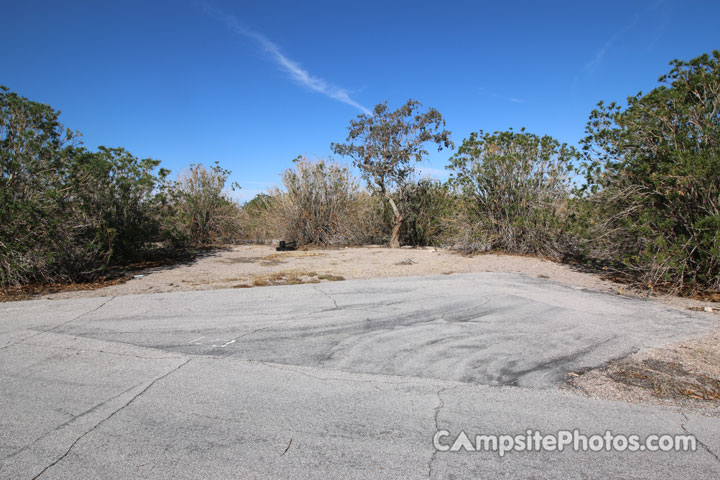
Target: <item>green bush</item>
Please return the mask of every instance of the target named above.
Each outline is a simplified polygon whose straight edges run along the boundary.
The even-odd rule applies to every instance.
[[[417,181],[411,181],[400,191],[392,195],[399,197],[398,204],[402,207],[401,211],[403,219],[400,230],[400,241],[401,245],[419,246],[442,245],[447,241],[448,224],[447,219],[450,215],[453,202],[448,186],[436,180],[428,179],[421,179]]]
[[[0,87],[0,285],[12,285],[37,280],[43,280],[55,274],[57,261],[52,254],[69,243],[64,241],[67,236],[81,236],[80,232],[66,231],[60,220],[74,212],[64,200],[67,166],[74,151],[70,143],[75,135],[71,131],[66,131],[58,121],[58,112],[45,105],[33,102],[8,91],[5,87]],[[92,263],[99,253],[96,245],[91,245],[77,261],[82,269],[85,263]]]
[[[496,249],[509,252],[540,254],[555,258],[563,257],[567,248],[567,240],[564,230],[570,186],[570,170],[578,155],[575,149],[548,136],[540,137],[523,131],[519,132],[472,133],[450,160],[451,177],[449,183],[456,191],[459,198],[455,219],[458,247],[471,251]]]
[[[282,176],[284,190],[276,189],[271,192],[273,199],[268,203],[266,223],[275,226],[272,230],[275,237],[293,241],[297,241],[301,244],[342,245],[363,243],[365,233],[362,228],[362,209],[360,204],[361,192],[357,181],[350,173],[348,168],[326,160],[312,161],[299,157],[294,162],[294,168],[285,170]]]
[[[59,112],[46,105],[31,101],[0,86],[0,286],[18,285],[33,282],[47,283],[92,280],[109,265],[137,260],[148,248],[165,238],[200,243],[226,239],[237,223],[233,204],[221,193],[228,173],[219,167],[208,170],[193,165],[188,175],[174,183],[166,182],[168,171],[160,168],[157,160],[137,158],[121,148],[100,147],[96,153],[88,150],[77,141],[77,134],[65,129],[59,121]]]
[[[216,164],[209,168],[199,164],[192,164],[187,171],[181,172],[176,181],[166,187],[170,203],[170,213],[165,215],[165,230],[175,245],[189,245],[199,246],[223,243],[234,243],[241,237],[240,208],[228,195],[224,188],[231,172]],[[235,183],[230,188],[238,188]]]
[[[77,208],[81,210],[87,226],[91,228],[96,241],[100,244],[109,261],[115,263],[134,260],[147,243],[156,241],[161,227],[160,209],[161,199],[157,194],[157,189],[164,181],[168,171],[163,169],[158,170],[159,161],[150,159],[139,159],[122,148],[108,148],[100,146],[98,152],[78,151],[70,166],[72,183],[71,191],[75,192],[70,201]]]
[[[720,51],[715,51],[710,55],[702,55],[688,62],[673,60],[670,72],[658,80],[664,84],[645,95],[641,93],[629,98],[626,106],[600,104],[592,114],[587,127],[588,136],[583,140],[586,161],[583,170],[588,183],[578,192],[582,199],[579,217],[583,226],[585,253],[596,258],[620,262],[625,273],[647,286],[689,291],[720,288]]]
[[[265,193],[260,193],[242,206],[240,211],[242,228],[242,240],[253,243],[268,243],[272,241],[274,232],[272,224],[268,223],[268,218],[272,211],[272,203],[275,197]]]
[[[159,162],[150,159],[140,160],[121,149],[100,148],[98,152],[90,152],[77,143],[77,134],[65,129],[58,120],[59,112],[46,105],[31,101],[0,86],[0,285],[16,285],[31,282],[50,282],[91,279],[108,263],[126,258],[157,234],[158,225],[153,209],[155,202],[154,190],[166,172],[153,173]]]

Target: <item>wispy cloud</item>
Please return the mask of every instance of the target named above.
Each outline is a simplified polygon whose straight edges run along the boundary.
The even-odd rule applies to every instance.
[[[635,14],[633,20],[622,28],[612,34],[599,50],[598,49],[591,60],[585,64],[584,69],[587,72],[592,73],[603,60],[607,52],[610,50],[620,37],[633,28],[639,23],[641,19],[646,18],[651,11],[656,9],[666,2],[664,0],[658,0],[658,1],[639,12]]]
[[[205,11],[210,15],[222,21],[234,33],[252,40],[262,47],[267,55],[277,64],[290,75],[294,81],[328,97],[354,107],[366,114],[371,114],[370,110],[351,98],[347,90],[332,84],[321,78],[312,75],[297,62],[289,58],[281,52],[279,46],[262,34],[243,27],[235,17],[220,11],[208,5],[204,5]]]
[[[509,102],[513,103],[522,104],[526,102],[525,100],[521,98],[508,96],[500,94],[496,92],[488,90],[482,86],[478,89],[486,95],[503,100]]]
[[[617,41],[618,37],[635,25],[636,21],[635,21],[630,24],[622,29],[612,34],[611,36],[599,50],[595,54],[593,58],[585,65],[584,69],[589,72],[592,72],[602,61],[604,57],[607,52],[613,45]]]

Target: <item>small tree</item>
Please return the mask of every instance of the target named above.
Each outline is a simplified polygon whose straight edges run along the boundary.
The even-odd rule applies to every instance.
[[[74,134],[63,126],[59,120],[60,112],[47,105],[31,101],[10,91],[6,87],[0,86],[0,285],[19,284],[35,280],[46,280],[54,275],[57,251],[63,251],[55,245],[62,245],[68,229],[64,228],[67,218],[74,215],[65,209],[63,200],[67,195],[66,181],[68,168],[72,163],[77,150],[72,146]]]
[[[421,161],[428,153],[424,147],[428,142],[437,143],[439,152],[443,148],[454,148],[449,131],[444,129],[445,123],[440,113],[432,107],[423,113],[419,111],[421,104],[411,98],[406,104],[394,111],[388,111],[387,102],[376,105],[371,115],[362,114],[350,122],[347,144],[331,144],[331,148],[335,154],[351,157],[355,166],[359,168],[368,185],[382,195],[391,207],[394,219],[390,244],[394,248],[399,247],[399,237],[403,219],[403,205],[397,203],[392,194],[394,187],[402,189],[415,169],[412,161]]]

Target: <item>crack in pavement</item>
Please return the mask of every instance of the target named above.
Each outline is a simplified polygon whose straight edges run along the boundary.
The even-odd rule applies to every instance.
[[[704,443],[694,434],[689,431],[686,427],[686,423],[689,422],[689,419],[685,413],[681,411],[680,412],[684,419],[684,422],[681,423],[681,428],[686,434],[694,436],[698,444],[707,452],[714,457],[716,461],[720,462],[720,456],[710,449],[709,446]]]
[[[367,384],[379,384],[402,385],[412,384],[414,382],[400,381],[396,382],[390,381],[366,380],[356,380],[344,378],[321,377],[276,364],[255,360],[245,360],[249,363],[257,363],[267,367],[273,368],[297,374],[322,381],[334,381],[350,383]],[[433,416],[434,420],[435,434],[439,429],[439,418],[440,412],[445,405],[442,394],[448,391],[462,387],[475,386],[475,384],[459,384],[441,388],[436,393],[438,400],[438,405],[435,407]],[[433,467],[438,451],[433,447],[433,452],[427,466],[428,478],[433,478]],[[357,372],[346,372],[351,374]]]
[[[457,385],[449,387],[445,387],[437,391],[436,394],[438,398],[438,404],[434,411],[434,419],[435,433],[439,432],[439,416],[441,409],[445,406],[442,394],[447,391],[448,391],[459,387],[463,385]],[[432,478],[434,462],[435,462],[438,451],[433,444],[433,452],[427,466],[428,476],[429,479]]]
[[[57,329],[75,321],[85,316],[93,313],[99,310],[106,305],[112,301],[117,297],[113,296],[98,306],[71,319],[67,321],[57,325],[53,327],[36,333],[23,338],[16,342],[8,344],[0,348],[0,350],[19,344],[25,341],[43,334],[49,332],[55,331]]]
[[[296,317],[285,320],[272,325],[265,326],[242,334],[219,346],[215,347],[204,355],[213,355],[213,353],[220,348],[224,348],[234,343],[238,340],[254,334],[258,332],[275,328],[279,328],[299,318],[303,318],[301,317]]]
[[[334,303],[335,307],[334,309],[329,309],[332,310],[341,310],[341,306],[340,308],[336,300],[328,293],[323,290],[322,290],[316,285],[312,285],[313,289],[322,294],[328,298]],[[329,310],[324,310],[327,311]]]
[[[77,420],[95,411],[110,402],[118,398],[141,385],[141,383],[133,385],[129,388],[94,406],[77,415],[67,414],[73,416],[68,420],[46,432],[14,452],[6,456],[1,460],[3,462],[12,458],[23,452],[32,446],[36,444],[51,434],[63,428]]]
[[[145,393],[159,381],[167,377],[189,363],[194,358],[190,358],[185,361],[168,372],[156,378],[151,382],[141,391],[119,408],[112,412],[106,417],[75,439],[65,452],[58,458],[33,477],[34,480],[40,477],[53,467],[63,460],[70,453],[77,443],[104,423],[109,420],[115,415],[133,403],[137,399]]]

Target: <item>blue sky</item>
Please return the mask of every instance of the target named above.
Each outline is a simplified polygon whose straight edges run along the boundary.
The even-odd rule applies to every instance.
[[[86,146],[124,146],[137,156],[158,158],[174,172],[189,164],[220,162],[244,188],[236,197],[243,201],[279,181],[279,175],[296,156],[329,157],[329,143],[344,141],[350,119],[386,99],[393,108],[412,98],[441,111],[457,145],[472,131],[527,127],[530,132],[550,135],[574,145],[581,138],[589,112],[599,100],[624,100],[628,95],[652,89],[672,58],[688,59],[720,47],[720,3],[712,1],[495,2],[438,0],[345,2],[339,1],[90,1],[41,1],[5,2],[0,17],[0,83],[29,98],[60,108],[64,125],[83,133]],[[442,178],[449,151],[432,154],[421,166],[427,174]]]

